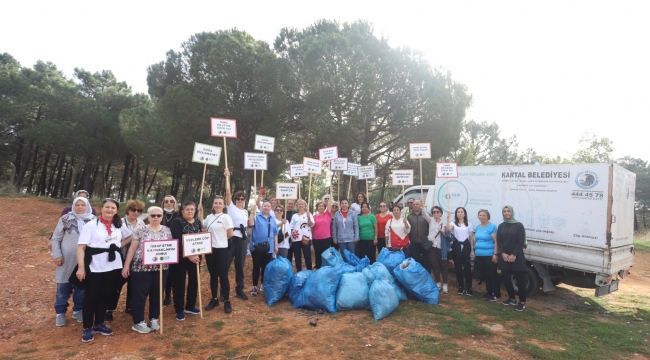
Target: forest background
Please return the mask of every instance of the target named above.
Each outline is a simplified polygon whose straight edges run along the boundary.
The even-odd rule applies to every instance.
[[[276,137],[275,153],[270,154],[264,185],[272,193],[278,181],[289,182],[289,164],[301,163],[304,156],[317,158],[319,148],[338,145],[339,155],[355,163],[376,165],[377,178],[369,183],[371,205],[392,200],[401,189],[391,186],[390,173],[393,169],[418,169],[419,164],[408,157],[408,142],[429,142],[432,146],[432,159],[424,162],[422,180],[426,185],[435,183],[435,161],[454,161],[462,165],[585,163],[615,162],[636,173],[637,229],[645,227],[650,201],[650,163],[632,155],[613,159],[614,143],[586,132],[579,140],[579,150],[567,157],[541,155],[531,148],[520,149],[516,136],[503,138],[498,125],[464,118],[473,101],[465,85],[453,80],[450,70],[432,67],[417,50],[389,46],[387,38],[375,36],[372,24],[362,21],[350,23],[322,20],[304,29],[283,28],[271,45],[237,29],[197,33],[181,44],[180,51],[169,50],[163,60],[147,68],[148,94],[133,93],[128,83],[118,81],[109,69],[95,72],[76,67],[73,78],[68,78],[52,63],[41,60],[29,68],[7,53],[0,53],[0,181],[3,193],[18,193],[69,199],[73,190],[87,189],[94,198],[113,197],[121,201],[137,198],[158,204],[166,193],[183,200],[199,200],[203,165],[190,162],[195,142],[223,146],[223,139],[210,137],[209,117],[236,118],[239,137],[228,140],[228,160],[234,189],[252,189],[254,172],[243,169],[244,152],[252,152],[255,134]],[[203,202],[224,191],[223,160],[220,167],[208,166]],[[312,193],[316,198],[324,194],[329,183],[336,187],[341,180],[341,196],[346,196],[348,179],[332,175],[313,178]],[[352,181],[352,193],[365,190],[365,181]],[[308,180],[302,177],[304,190]],[[418,170],[415,183],[420,183]]]

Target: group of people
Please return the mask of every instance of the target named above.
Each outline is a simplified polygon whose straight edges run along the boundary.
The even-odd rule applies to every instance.
[[[164,305],[170,305],[172,296],[177,321],[185,321],[185,314],[199,314],[196,304],[198,290],[197,265],[205,260],[210,276],[210,300],[204,310],[212,310],[223,303],[224,313],[231,313],[229,267],[235,262],[235,297],[248,301],[244,288],[244,265],[248,254],[252,257],[252,286],[250,294],[254,296],[263,290],[261,283],[266,265],[278,255],[295,262],[296,271],[303,270],[303,257],[306,270],[313,270],[311,254],[313,246],[316,270],[323,266],[322,252],[334,246],[345,259],[345,249],[360,258],[367,257],[372,265],[376,260],[376,255],[385,247],[392,251],[402,250],[431,272],[440,290],[448,294],[448,259],[453,259],[459,288],[457,294],[473,296],[471,261],[475,263],[486,285],[485,299],[497,302],[500,298],[500,280],[496,272],[499,268],[508,294],[503,305],[515,305],[520,312],[525,309],[526,295],[524,286],[519,286],[519,303],[516,302],[512,276],[521,284],[525,283],[525,231],[522,224],[515,220],[513,207],[503,207],[504,222],[497,227],[491,222],[488,210],[479,210],[478,217],[481,223],[475,227],[468,222],[466,210],[460,206],[455,212],[453,222],[449,213],[445,222],[442,208],[434,206],[429,214],[423,206],[423,200],[408,199],[408,209],[393,203],[390,213],[386,202],[380,202],[377,214],[372,214],[365,194],[359,193],[352,204],[346,199],[333,202],[332,189],[315,206],[316,212],[311,214],[305,200],[286,200],[286,209],[273,196],[269,200],[258,197],[250,212],[246,209],[247,199],[244,191],[230,192],[230,172],[226,169],[225,195],[213,198],[211,213],[205,217],[202,206],[190,201],[179,204],[172,195],[165,196],[161,207],[152,206],[147,209],[147,223],[140,219],[146,206],[141,200],[128,200],[124,218],[118,216],[119,202],[109,198],[102,201],[100,215],[96,214],[88,200],[88,192],[82,190],[77,192],[71,205],[63,210],[49,243],[56,270],[57,289],[55,298],[56,326],[65,326],[69,297],[73,297],[72,318],[83,323],[82,342],[94,341],[94,334],[112,335],[113,331],[104,322],[113,320],[122,289],[126,285],[126,312],[133,317],[133,331],[145,334],[159,329],[160,305],[159,266],[143,265],[143,242],[182,238],[184,234],[210,232],[212,241],[212,253],[179,258],[178,264],[163,265]],[[144,313],[148,298],[148,323]],[[183,251],[179,240],[179,255]]]

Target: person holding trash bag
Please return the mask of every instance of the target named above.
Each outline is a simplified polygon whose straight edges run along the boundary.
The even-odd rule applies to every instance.
[[[84,290],[72,283],[68,280],[70,275],[77,263],[77,257],[76,257],[78,241],[81,231],[86,223],[96,219],[91,210],[92,208],[85,197],[76,197],[73,202],[73,211],[61,216],[53,233],[51,238],[53,262],[56,266],[55,279],[57,287],[54,306],[56,314],[55,322],[56,326],[63,326],[67,324],[65,316],[67,311],[70,294],[73,293],[73,300],[74,304],[72,317],[79,322],[83,322],[83,317],[82,313],[84,297]]]
[[[508,300],[501,302],[505,305],[516,305],[516,311],[524,311],[526,302],[526,286],[523,285],[527,283],[525,274],[526,262],[523,250],[526,242],[526,238],[524,226],[514,218],[514,209],[510,206],[506,206],[502,209],[504,222],[499,225],[497,232],[498,267],[501,271],[502,278],[508,293]],[[519,302],[520,303],[516,304],[514,287],[512,283],[512,278],[513,274],[518,284]]]
[[[221,284],[225,313],[232,313],[232,307],[229,299],[230,289],[230,285],[228,277],[229,263],[229,258],[228,241],[233,235],[233,223],[231,217],[225,213],[225,201],[223,196],[215,196],[213,203],[212,213],[203,219],[203,207],[199,204],[198,209],[202,227],[211,233],[212,243],[212,254],[206,254],[206,262],[210,276],[210,280],[211,300],[205,309],[209,311],[219,306],[219,284]]]
[[[430,273],[431,271],[431,266],[429,254],[433,245],[428,239],[429,230],[428,215],[422,208],[422,202],[419,200],[414,200],[413,205],[413,209],[409,213],[407,220],[409,222],[410,230],[409,236],[410,240],[410,249],[411,257],[420,264]]]
[[[439,205],[432,208],[432,218],[429,218],[429,232],[428,239],[433,242],[432,250],[430,254],[430,259],[432,263],[432,268],[435,280],[439,289],[446,294],[448,293],[448,260],[447,260],[450,248],[448,241],[445,236],[446,223],[441,219],[442,213],[442,209]]]
[[[148,209],[149,225],[136,229],[134,233],[132,242],[126,257],[122,274],[123,278],[130,278],[132,282],[131,290],[133,293],[130,306],[133,322],[132,330],[144,334],[161,329],[158,321],[160,314],[160,267],[156,265],[143,265],[144,241],[158,241],[172,239],[172,234],[168,227],[161,224],[163,216],[163,209],[155,206]],[[149,300],[149,325],[144,320],[144,314],[147,296]],[[168,265],[163,265],[163,283],[168,274]]]
[[[349,202],[346,198],[340,200],[340,205],[341,209],[336,213],[334,217],[332,234],[333,236],[333,243],[338,244],[340,252],[344,259],[347,259],[343,250],[348,250],[350,253],[355,254],[356,244],[359,240],[359,233],[358,220],[356,214],[349,209]]]
[[[124,226],[118,214],[119,204],[117,200],[111,199],[105,199],[102,203],[101,214],[98,218],[85,224],[80,234],[77,249],[77,257],[78,269],[75,277],[82,283],[85,288],[83,311],[83,325],[82,342],[90,342],[94,340],[93,334],[112,335],[113,331],[104,324],[106,311],[111,293],[114,289],[115,280],[122,269],[122,262],[120,258],[120,249],[122,242],[130,241],[132,235],[130,230]]]
[[[359,238],[360,240],[357,244],[356,254],[360,259],[366,256],[370,259],[370,264],[374,263],[376,259],[376,246],[378,242],[377,229],[377,221],[374,215],[370,213],[370,209],[368,203],[364,202],[361,205],[361,215],[357,216],[359,227]]]
[[[311,248],[312,238],[312,232],[311,230],[314,224],[314,219],[308,210],[306,201],[300,198],[296,203],[298,211],[292,216],[290,223],[291,237],[293,253],[295,257],[295,263],[297,271],[302,271],[302,257],[304,254],[306,269],[308,270],[312,270]]]
[[[274,208],[274,212],[276,223],[277,228],[278,226],[278,256],[282,256],[284,258],[288,258],[288,253],[290,246],[290,239],[288,227],[288,223],[286,219],[284,219],[284,206],[277,204]]]
[[[455,212],[455,222],[451,221],[449,212],[447,215],[447,231],[451,231],[457,240],[452,246],[452,251],[456,275],[459,288],[456,294],[461,295],[473,296],[472,283],[472,272],[470,260],[474,260],[474,251],[473,247],[474,241],[473,225],[468,222],[466,209],[462,207],[458,207]],[[463,274],[465,278],[463,282]]]
[[[258,294],[258,283],[260,275],[264,280],[264,270],[267,264],[272,260],[272,256],[278,252],[278,231],[277,224],[271,213],[271,205],[269,201],[265,200],[262,204],[261,212],[257,212],[257,206],[254,204],[248,220],[248,226],[252,228],[251,239],[249,247],[253,260],[253,267],[252,274],[253,286],[250,294],[254,296]]]
[[[485,299],[493,302],[498,301],[501,296],[500,289],[500,284],[499,277],[497,273],[497,267],[498,259],[496,241],[497,227],[489,221],[490,215],[488,210],[482,209],[477,213],[480,223],[474,230],[474,234],[475,242],[474,246],[475,256],[475,264],[478,268],[480,273],[486,284],[486,293],[484,296]]]
[[[249,215],[246,209],[246,198],[243,191],[237,191],[233,196],[231,192],[230,183],[230,173],[227,167],[224,171],[225,183],[225,198],[228,215],[232,218],[234,229],[233,237],[229,241],[229,268],[232,263],[234,258],[235,265],[236,281],[235,297],[244,300],[248,300],[248,296],[244,293],[244,266],[246,258],[249,241],[247,237],[246,230]],[[222,294],[225,301],[225,294]]]
[[[173,297],[174,307],[176,314],[176,321],[185,321],[185,313],[196,315],[200,314],[200,310],[196,308],[196,304],[198,287],[198,276],[196,268],[201,259],[200,255],[193,255],[186,257],[182,257],[183,251],[183,246],[182,235],[197,233],[201,232],[201,223],[195,216],[196,205],[191,200],[183,203],[180,210],[181,216],[171,221],[170,227],[172,238],[178,239],[179,243],[178,249],[179,255],[179,262],[176,264],[171,264],[169,268],[169,275],[173,290]],[[187,278],[187,299],[185,299],[186,289],[186,276]]]

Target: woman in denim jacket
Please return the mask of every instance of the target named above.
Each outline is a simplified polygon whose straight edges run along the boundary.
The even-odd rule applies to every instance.
[[[344,250],[346,249],[354,254],[356,249],[356,244],[359,240],[359,229],[357,216],[355,212],[349,210],[349,203],[347,199],[342,199],[340,202],[341,209],[335,213],[333,221],[332,230],[333,243],[338,245],[341,254],[345,260]]]

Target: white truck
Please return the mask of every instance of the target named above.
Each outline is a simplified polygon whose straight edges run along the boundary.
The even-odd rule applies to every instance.
[[[506,205],[513,206],[516,219],[525,225],[527,240],[527,245],[524,251],[527,262],[527,293],[531,293],[540,287],[546,292],[554,290],[556,285],[561,282],[578,287],[595,288],[595,296],[601,296],[617,290],[619,280],[628,274],[634,259],[633,237],[635,174],[615,164],[568,164],[560,165],[475,166],[458,168],[459,178],[446,179],[436,178],[436,185],[416,186],[408,188],[405,192],[405,198],[419,199],[423,192],[428,211],[435,205],[443,207],[445,220],[447,211],[453,212],[460,206],[467,210],[469,221],[475,226],[480,223],[477,216],[479,209],[487,209],[491,215],[491,222],[498,226],[502,221],[501,209]],[[394,202],[403,203],[401,194]]]

